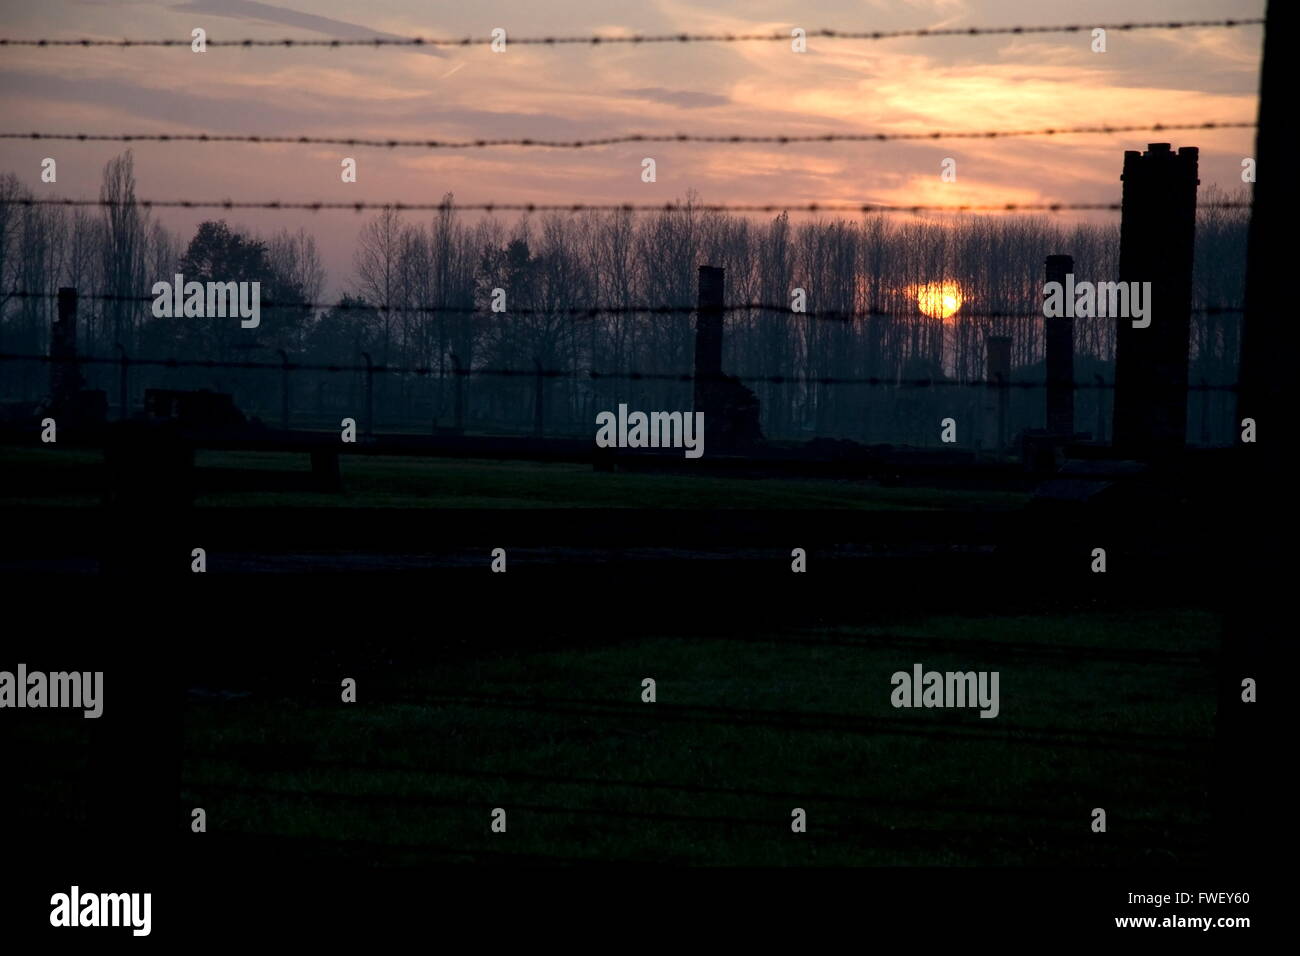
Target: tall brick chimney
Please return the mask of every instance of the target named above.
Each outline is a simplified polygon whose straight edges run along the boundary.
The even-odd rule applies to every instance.
[[[52,408],[63,408],[71,405],[82,385],[80,369],[75,360],[77,356],[77,289],[67,287],[58,289],[57,308],[57,318],[52,322],[50,344],[50,399]]]
[[[1046,428],[1052,435],[1070,438],[1074,433],[1074,390],[1073,343],[1074,321],[1072,315],[1045,319]],[[1068,255],[1051,255],[1046,257],[1045,267],[1046,281],[1064,284],[1066,275],[1073,272],[1073,258]]]
[[[1120,263],[1121,282],[1151,282],[1150,326],[1134,329],[1131,319],[1117,319],[1114,431],[1114,445],[1139,458],[1183,448],[1186,435],[1190,316],[1198,170],[1198,148],[1186,146],[1174,153],[1169,143],[1154,143],[1144,152],[1126,150],[1124,160]]]

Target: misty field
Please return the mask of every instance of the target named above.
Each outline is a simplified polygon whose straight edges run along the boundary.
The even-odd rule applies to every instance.
[[[366,863],[623,861],[736,865],[977,864],[1165,865],[1202,863],[1208,856],[1207,774],[1214,702],[1211,650],[1217,638],[1218,617],[1202,612],[1150,610],[1061,616],[931,617],[896,626],[792,629],[743,637],[696,633],[500,654],[487,647],[434,659],[333,659],[316,661],[309,681],[191,689],[186,707],[182,805],[207,811],[206,848],[220,856]],[[935,670],[991,669],[1001,672],[1001,714],[981,720],[974,710],[896,709],[890,705],[890,675],[918,663]],[[340,679],[357,677],[357,703],[340,703]],[[490,814],[497,806],[507,811],[507,833],[490,832]],[[807,811],[808,832],[791,833],[791,811]],[[1089,828],[1096,806],[1109,814],[1106,834]],[[642,703],[642,679],[657,681],[657,702]]]

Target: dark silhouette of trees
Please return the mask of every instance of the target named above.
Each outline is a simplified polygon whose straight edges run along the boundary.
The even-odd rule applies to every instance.
[[[568,314],[592,305],[694,307],[699,264],[726,268],[728,302],[759,301],[789,308],[795,288],[806,291],[806,309],[867,312],[850,320],[820,319],[788,311],[727,312],[722,367],[729,376],[782,379],[744,382],[760,400],[762,431],[770,438],[836,437],[868,441],[936,441],[939,417],[974,413],[979,391],[941,386],[983,380],[987,336],[1011,336],[1013,379],[1041,381],[1044,343],[1040,317],[1043,257],[1070,253],[1079,276],[1108,281],[1117,275],[1118,229],[1114,220],[1068,225],[1056,219],[994,216],[910,221],[881,215],[800,222],[783,215],[761,221],[700,210],[693,195],[678,210],[637,217],[625,212],[467,219],[447,205],[427,218],[385,211],[360,227],[351,273],[326,276],[312,235],[303,229],[262,238],[237,225],[208,221],[184,244],[134,203],[135,184],[130,152],[105,165],[102,195],[119,203],[95,214],[0,203],[0,345],[11,351],[45,352],[57,287],[70,284],[84,292],[146,297],[156,281],[260,281],[262,299],[286,304],[264,310],[256,331],[224,319],[153,319],[147,302],[110,302],[83,295],[78,312],[81,352],[112,357],[119,342],[134,356],[277,362],[278,349],[300,363],[358,365],[364,351],[378,364],[419,367],[425,374],[375,376],[376,413],[380,421],[424,431],[432,421],[450,424],[458,382],[454,368],[532,370],[535,363],[568,373],[543,382],[548,433],[586,434],[597,412],[624,402],[651,409],[689,409],[692,386],[670,378],[620,379],[630,371],[672,376],[692,369],[694,319],[690,313]],[[1198,223],[1194,305],[1213,308],[1241,304],[1247,211],[1205,208]],[[470,427],[527,431],[534,423],[537,390],[531,377],[471,376],[462,381]],[[1241,316],[1231,311],[1193,316],[1191,382],[1223,385],[1235,382]],[[143,386],[238,388],[240,403],[279,408],[276,373],[142,368],[131,373],[136,395]],[[1076,381],[1085,386],[1113,381],[1115,321],[1079,319],[1075,324]],[[1231,437],[1231,393],[1193,393],[1189,406],[1191,441],[1228,442]],[[294,381],[294,406],[326,408],[360,393],[346,375],[302,372]],[[963,307],[947,321],[926,316],[918,308],[917,287],[946,280],[961,284]],[[34,400],[43,394],[46,375],[31,363],[8,363],[0,377],[0,398]],[[1044,426],[1041,393],[1017,390],[1011,401],[1011,431]],[[1085,387],[1075,396],[1078,427],[1093,431],[1101,396]],[[825,379],[934,380],[932,388],[833,383]],[[116,392],[116,369],[90,366],[89,385]],[[21,198],[28,190],[12,175],[0,177],[0,197]],[[307,310],[302,303],[332,301],[343,293],[345,308]],[[491,312],[495,289],[504,291],[506,311]],[[1233,197],[1209,188],[1201,201]],[[1029,317],[989,317],[998,312],[1031,312]],[[47,294],[48,298],[13,296],[15,290]]]

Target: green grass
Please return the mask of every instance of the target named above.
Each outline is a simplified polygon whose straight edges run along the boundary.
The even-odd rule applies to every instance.
[[[731,478],[625,473],[599,473],[585,465],[342,455],[341,466],[345,493],[333,494],[273,490],[206,494],[196,498],[197,507],[495,508],[859,509],[881,510],[1016,509],[1028,499],[1024,493],[880,487],[866,482]],[[100,504],[101,455],[74,450],[0,448],[0,466],[12,491],[0,501],[0,507],[86,507]],[[305,473],[310,469],[306,454],[198,452],[197,467]]]
[[[1108,656],[1135,649],[1203,652],[1215,643],[1218,620],[1201,612],[1159,611],[1061,617],[931,618],[906,627],[798,631],[736,640],[698,634],[618,643],[395,667],[344,658],[316,668],[314,690],[289,700],[267,692],[231,701],[195,701],[187,709],[184,801],[207,810],[211,830],[293,835],[303,853],[372,863],[472,859],[497,853],[702,864],[956,864],[1172,865],[1205,861],[1206,765],[1214,702],[1213,674],[1204,661],[1126,663]],[[917,662],[937,670],[993,669],[1001,674],[1001,716],[989,721],[966,711],[891,708],[889,677]],[[1094,651],[1047,662],[998,645],[1006,640],[1080,646]],[[1162,748],[1196,740],[1190,751],[1158,755],[1131,752],[1109,733],[1152,735],[1141,742]],[[970,649],[928,653],[903,645],[919,636],[979,642]],[[896,726],[963,733],[959,740],[883,732]],[[357,676],[359,702],[339,703],[338,679]],[[790,833],[790,812],[796,805],[808,811],[809,833]],[[488,832],[491,808],[507,808],[507,836]],[[1100,805],[1109,814],[1109,833],[1090,832],[1090,812]],[[542,702],[541,710],[476,702],[466,697]],[[724,723],[704,707],[739,708],[741,723]],[[642,678],[656,678],[658,703],[640,702]],[[807,726],[797,714],[842,715],[853,728],[820,718]],[[793,713],[771,725],[755,721],[760,711]],[[1103,743],[1097,750],[1068,746],[1071,739]],[[739,792],[694,792],[697,785]]]

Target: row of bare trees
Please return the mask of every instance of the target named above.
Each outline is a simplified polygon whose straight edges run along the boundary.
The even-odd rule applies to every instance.
[[[134,355],[215,359],[268,358],[248,350],[281,350],[295,362],[356,366],[363,352],[376,364],[418,367],[422,374],[382,374],[376,387],[380,417],[405,422],[448,421],[460,370],[562,370],[566,375],[548,380],[542,396],[551,428],[583,432],[596,412],[624,400],[645,408],[689,408],[690,385],[676,380],[593,377],[587,373],[689,374],[693,355],[693,319],[688,313],[571,315],[564,310],[600,306],[692,306],[700,263],[725,267],[729,302],[768,302],[788,310],[729,313],[723,366],[730,374],[754,378],[766,432],[773,436],[838,435],[875,440],[909,440],[909,418],[927,419],[941,406],[973,407],[979,396],[948,387],[928,401],[918,391],[834,380],[969,382],[983,379],[987,335],[1011,336],[1016,378],[1042,380],[1043,326],[1040,309],[1045,255],[1070,253],[1079,278],[1114,279],[1118,261],[1117,225],[1064,225],[1048,218],[992,217],[899,221],[881,215],[792,223],[785,214],[763,221],[701,210],[693,195],[677,210],[638,217],[626,212],[467,220],[448,204],[428,218],[383,211],[359,229],[352,271],[332,284],[348,291],[336,307],[317,308],[328,282],[314,238],[303,229],[264,240],[221,222],[205,222],[185,244],[136,203],[130,153],[104,167],[101,213],[0,202],[0,352],[42,352],[46,347],[55,289],[66,284],[82,291],[80,346],[85,353],[110,356],[117,345]],[[253,336],[234,325],[152,318],[148,290],[178,270],[194,280],[261,280],[263,297],[279,303]],[[1196,305],[1238,306],[1243,292],[1245,211],[1206,208],[1197,224]],[[534,382],[477,373],[465,385],[471,425],[513,428],[533,421]],[[1236,377],[1239,315],[1198,312],[1193,321],[1193,382],[1231,383]],[[160,370],[153,379],[175,387],[222,387],[252,406],[274,405],[277,382],[260,372]],[[307,413],[329,414],[358,402],[362,381],[349,373],[300,373],[294,401]],[[1078,379],[1113,381],[1114,321],[1076,321]],[[962,307],[947,320],[921,314],[917,288],[945,281],[960,285]],[[0,398],[30,398],[41,388],[43,369],[5,362]],[[1019,428],[1041,425],[1041,397],[1034,391],[1017,398]],[[807,311],[864,312],[852,320],[817,318],[788,311],[795,288],[805,290]],[[0,201],[27,195],[15,177],[0,177]],[[1087,425],[1097,396],[1081,392],[1078,418]],[[490,310],[503,292],[505,312]]]
[[[598,411],[624,400],[655,408],[683,407],[691,392],[683,382],[589,378],[584,372],[674,374],[690,371],[694,354],[690,314],[566,315],[561,309],[597,306],[690,306],[695,302],[696,268],[701,262],[725,267],[730,303],[762,302],[788,310],[732,313],[727,320],[725,367],[731,374],[754,377],[769,435],[830,434],[900,440],[899,425],[916,393],[900,406],[886,388],[833,380],[979,381],[985,378],[985,345],[988,335],[1011,336],[1016,378],[1042,381],[1044,344],[1041,308],[1044,258],[1058,251],[1071,254],[1079,279],[1112,280],[1118,263],[1118,226],[1061,226],[1048,219],[971,217],[953,222],[898,222],[882,217],[793,224],[784,215],[765,222],[701,211],[687,204],[681,210],[637,219],[627,212],[524,218],[509,226],[490,220],[465,225],[444,209],[431,223],[405,222],[397,212],[383,212],[360,231],[357,254],[358,296],[397,308],[375,314],[384,361],[435,368],[432,381],[406,380],[409,395],[428,390],[435,413],[448,407],[453,355],[466,367],[528,371],[535,363],[572,374],[546,387],[549,413],[580,428]],[[1210,207],[1202,216],[1197,246],[1197,305],[1239,306],[1244,272],[1245,214]],[[1236,377],[1238,314],[1195,315],[1192,381],[1229,385]],[[1081,383],[1113,382],[1114,320],[1077,320],[1075,345]],[[490,419],[531,421],[532,382],[474,380],[475,406]],[[946,321],[921,314],[917,288],[947,280],[959,284],[963,306]],[[819,319],[788,312],[794,288],[805,289],[808,311],[861,312],[854,320]],[[1019,428],[1041,425],[1041,393],[1017,397]],[[1080,393],[1079,420],[1090,425],[1096,418],[1098,394]],[[494,288],[505,291],[507,312],[488,312]],[[441,309],[478,308],[471,314]]]

